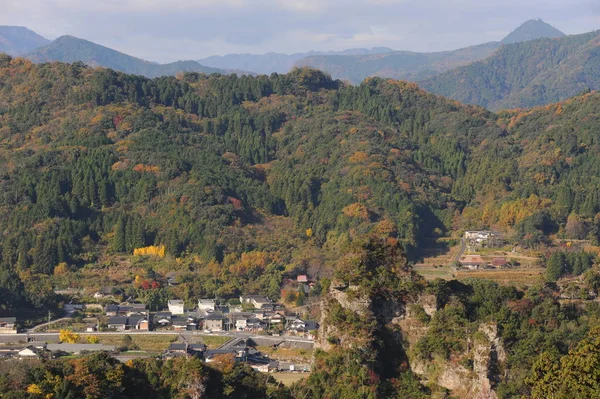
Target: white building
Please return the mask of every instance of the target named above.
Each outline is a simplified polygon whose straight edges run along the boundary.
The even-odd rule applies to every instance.
[[[260,309],[264,305],[268,305],[273,303],[272,301],[265,297],[260,296],[256,295],[249,295],[247,296],[240,296],[240,302],[243,304],[250,304],[255,307],[253,308]]]
[[[213,299],[200,299],[198,302],[198,309],[201,311],[215,311],[215,305],[216,307],[215,300]]]
[[[247,326],[247,319],[245,318],[238,318],[240,319],[236,319],[235,324],[236,329],[240,331],[243,331]]]
[[[168,303],[168,308],[170,312],[174,315],[182,315],[185,313],[184,306],[184,302],[181,300],[169,300]]]

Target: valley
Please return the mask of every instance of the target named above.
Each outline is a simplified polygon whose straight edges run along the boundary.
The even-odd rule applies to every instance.
[[[69,35],[49,41],[25,28],[0,27],[0,58],[0,398],[171,398],[492,399],[593,398],[598,396],[600,293],[600,98],[597,81],[598,32],[566,35],[538,18],[527,22],[501,40],[452,51],[417,53],[378,47],[329,52],[234,54],[160,65]]]

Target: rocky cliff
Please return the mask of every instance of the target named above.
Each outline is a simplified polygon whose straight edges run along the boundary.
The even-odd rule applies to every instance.
[[[437,310],[437,298],[433,295],[419,295],[412,298],[405,298],[405,303],[395,299],[376,298],[360,295],[358,287],[335,286],[322,299],[321,329],[315,347],[327,351],[336,346],[355,347],[359,345],[369,345],[373,337],[359,336],[353,331],[342,329],[331,320],[342,311],[354,315],[364,323],[375,322],[379,330],[373,334],[380,335],[382,331],[387,331],[387,338],[395,342],[387,342],[388,346],[397,346],[405,349],[401,352],[410,354],[410,350],[428,331],[427,323],[418,320],[423,311],[430,318]],[[407,359],[411,370],[420,377],[424,385],[436,385],[450,391],[453,396],[468,399],[497,399],[494,389],[498,368],[506,361],[506,354],[499,336],[497,325],[493,323],[480,324],[479,329],[471,337],[467,337],[467,347],[466,352],[454,355],[448,360],[438,358],[428,361],[424,361],[409,355]]]

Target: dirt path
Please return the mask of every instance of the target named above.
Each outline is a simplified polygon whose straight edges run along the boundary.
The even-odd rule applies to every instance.
[[[66,317],[58,319],[52,321],[41,324],[38,325],[28,330],[31,332],[35,332],[39,329],[62,321],[72,320],[74,318],[70,317]]]

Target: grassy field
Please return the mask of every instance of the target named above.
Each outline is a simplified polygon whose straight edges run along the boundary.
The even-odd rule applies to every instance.
[[[272,347],[258,346],[256,349],[273,359],[278,360],[296,362],[310,363],[312,355],[313,350],[300,349],[276,348]]]
[[[439,278],[446,280],[450,280],[454,278],[453,270],[449,265],[443,266],[436,266],[429,264],[419,264],[414,266],[414,270],[424,277],[428,280],[433,280]]]
[[[178,336],[177,334],[169,335],[136,334],[135,334],[130,335],[132,344],[130,346],[131,350],[135,345],[138,350],[157,353],[166,350],[172,342],[176,341]],[[108,345],[114,345],[118,347],[123,345],[123,339],[126,334],[121,335],[97,335],[100,343]],[[86,335],[82,335],[83,339],[85,339]]]
[[[463,280],[472,278],[477,279],[484,279],[491,280],[503,285],[512,285],[520,287],[527,285],[532,285],[542,280],[545,272],[545,268],[524,268],[506,269],[462,270],[453,270],[451,266],[435,267],[428,265],[417,265],[413,268],[420,274],[428,280],[433,280],[437,278],[441,278],[445,280],[449,280],[454,279]]]
[[[205,335],[197,335],[199,336],[194,336],[194,340],[197,340],[196,339],[200,342],[205,344],[208,348],[213,349],[218,347],[222,345],[231,339],[233,337],[227,336]]]
[[[458,280],[463,280],[471,278],[491,280],[503,285],[513,285],[518,287],[525,286],[530,286],[543,280],[545,269],[541,268],[526,268],[522,269],[505,269],[483,270],[478,270],[470,271],[460,270],[455,273]]]
[[[285,386],[289,386],[303,379],[308,377],[311,373],[298,373],[282,372],[278,372],[280,373],[275,373],[271,374],[276,380],[284,384]]]

